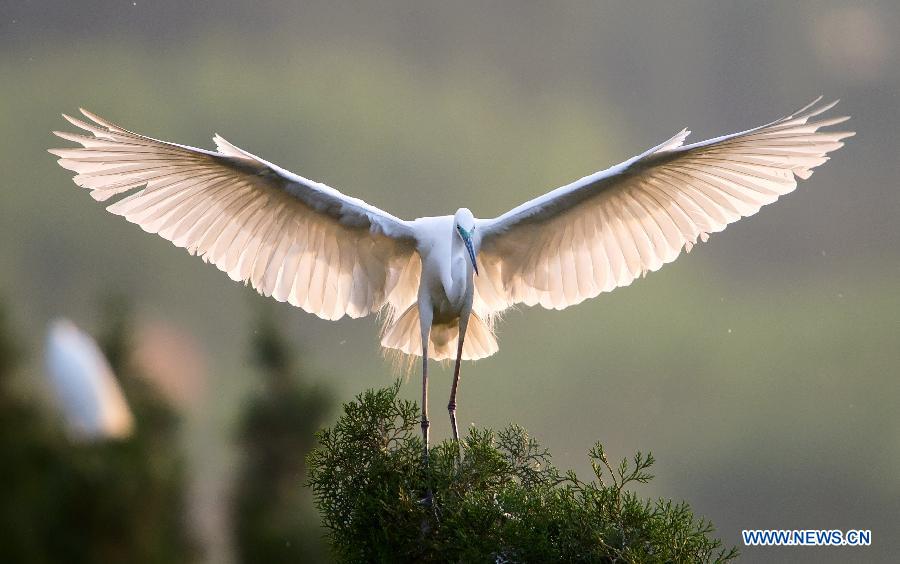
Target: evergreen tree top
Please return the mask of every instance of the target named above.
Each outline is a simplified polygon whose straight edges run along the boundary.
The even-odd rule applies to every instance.
[[[399,381],[389,388],[366,392],[343,406],[343,414],[333,426],[318,432],[320,446],[308,456],[309,482],[339,561],[496,562],[726,562],[737,557],[737,550],[723,548],[721,541],[713,537],[711,523],[695,517],[686,503],[663,499],[643,500],[628,488],[651,480],[652,455],[638,454],[613,466],[599,442],[589,453],[595,477],[585,482],[570,471],[564,473],[552,464],[550,453],[522,428],[514,425],[500,431],[472,428],[460,447],[448,440],[432,449],[427,466],[421,455],[422,444],[417,432],[419,412],[415,403],[398,399]]]

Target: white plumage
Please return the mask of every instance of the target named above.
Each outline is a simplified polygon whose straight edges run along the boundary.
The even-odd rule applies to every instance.
[[[817,107],[813,104],[762,127],[685,146],[686,129],[664,143],[618,165],[586,177],[519,206],[496,219],[478,221],[483,240],[479,255],[484,275],[476,279],[476,312],[497,313],[516,303],[562,309],[612,289],[630,284],[636,278],[674,260],[681,252],[742,217],[753,215],[763,206],[796,189],[797,178],[808,179],[814,168],[829,159],[824,155],[844,145],[840,140],[854,134],[849,132],[818,132],[819,128],[840,123],[850,118],[840,117],[809,123],[810,119],[832,108],[836,102]]]
[[[72,438],[79,441],[125,438],[131,434],[133,427],[133,418],[121,389],[106,359],[93,339],[68,320],[61,319],[52,323],[48,332],[45,351],[45,363],[48,377],[67,430]]]
[[[629,160],[542,195],[494,219],[477,219],[464,207],[454,215],[405,221],[336,190],[286,171],[215,136],[216,152],[156,140],[136,134],[83,110],[90,123],[64,116],[90,135],[54,132],[82,147],[52,150],[62,166],[76,172],[75,181],[99,201],[129,193],[106,208],[214,264],[235,280],[246,281],[263,294],[297,306],[324,319],[364,316],[382,309],[387,310],[381,345],[406,353],[439,359],[457,357],[450,407],[456,437],[454,411],[460,359],[479,359],[498,350],[492,328],[495,315],[518,303],[561,309],[621,286],[674,260],[682,251],[791,191],[853,133],[818,130],[847,120],[846,116],[812,121],[837,103],[819,105],[821,98],[796,112],[761,127],[685,146],[688,130]],[[427,359],[423,364],[423,431],[427,434]]]

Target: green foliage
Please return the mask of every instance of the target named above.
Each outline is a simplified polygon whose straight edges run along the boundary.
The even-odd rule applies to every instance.
[[[7,369],[10,356],[0,353],[0,450],[3,454],[0,477],[0,562],[46,563],[67,562],[148,563],[190,562],[198,552],[185,524],[184,499],[185,495],[184,466],[179,444],[177,416],[147,381],[136,375],[127,363],[129,336],[127,316],[117,310],[102,341],[110,357],[136,421],[135,433],[126,440],[73,444],[60,427],[58,418],[49,416],[41,404],[11,385],[14,379]],[[0,325],[0,343],[11,342],[6,325]],[[11,346],[0,346],[0,350],[12,350]],[[39,376],[28,374],[33,381]]]
[[[307,489],[302,487],[306,474],[305,456],[314,448],[314,432],[321,427],[333,404],[330,394],[321,388],[307,383],[304,372],[269,316],[260,321],[253,345],[255,359],[265,379],[265,386],[250,402],[241,424],[239,434],[243,458],[235,495],[233,520],[238,554],[243,562],[311,562],[324,560],[327,554],[322,537],[322,532]]]
[[[579,562],[724,562],[737,557],[736,549],[724,550],[708,522],[695,519],[687,504],[661,499],[654,501],[640,499],[629,487],[650,481],[653,456],[640,454],[613,466],[599,443],[589,452],[595,477],[585,483],[572,472],[561,473],[551,462],[550,453],[523,429],[515,425],[503,430],[472,429],[460,449],[450,440],[432,449],[428,466],[423,461],[418,427],[419,411],[415,403],[398,399],[399,382],[392,387],[364,393],[344,406],[344,413],[334,426],[318,432],[320,446],[308,456],[309,480],[335,552],[340,561]]]

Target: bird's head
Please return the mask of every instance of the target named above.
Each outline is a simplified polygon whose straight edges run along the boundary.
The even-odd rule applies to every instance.
[[[460,237],[468,252],[475,274],[478,275],[478,269],[473,241],[475,226],[475,220],[473,215],[469,209],[465,208],[460,208],[456,213],[454,217],[454,228],[458,237]]]

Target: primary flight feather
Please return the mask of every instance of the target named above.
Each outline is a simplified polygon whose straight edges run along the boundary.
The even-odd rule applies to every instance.
[[[684,146],[687,130],[627,161],[547,193],[493,219],[477,219],[464,207],[454,215],[402,220],[363,201],[280,168],[215,136],[216,152],[152,139],[125,129],[82,109],[89,121],[63,116],[86,133],[53,132],[82,146],[51,150],[63,167],[77,173],[73,180],[101,202],[120,195],[107,209],[213,263],[233,279],[249,283],[260,293],[288,302],[322,318],[360,317],[387,309],[381,345],[423,358],[423,429],[426,457],[428,437],[427,398],[427,360],[457,357],[449,408],[454,437],[458,438],[455,415],[460,360],[484,358],[499,350],[493,331],[493,317],[517,303],[562,309],[631,282],[637,277],[661,267],[698,242],[796,188],[797,179],[807,179],[852,132],[818,130],[847,121],[847,117],[815,119],[837,103],[820,104],[821,98],[792,114],[750,130]]]

